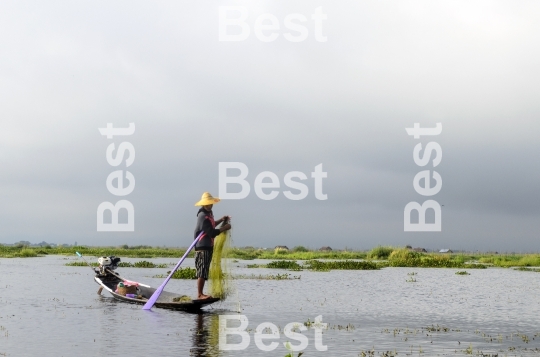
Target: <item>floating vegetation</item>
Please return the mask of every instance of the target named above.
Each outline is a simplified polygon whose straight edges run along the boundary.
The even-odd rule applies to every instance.
[[[299,271],[302,270],[302,266],[297,263],[296,261],[282,260],[280,261],[273,261],[267,264],[266,263],[266,268],[281,269],[286,269],[295,271]]]
[[[425,356],[446,355],[451,354],[440,354],[438,348],[433,346],[438,334],[449,334],[443,339],[447,341],[454,335],[456,345],[463,349],[453,351],[457,356],[468,355],[487,357],[518,356],[537,356],[540,352],[540,348],[536,348],[514,345],[516,343],[522,342],[527,345],[540,335],[540,332],[533,335],[528,335],[518,331],[506,335],[491,335],[478,330],[456,329],[443,326],[437,324],[417,329],[405,328],[384,329],[380,332],[391,335],[397,340],[406,342],[410,345],[410,350],[404,350],[391,352],[386,349],[379,351],[375,349],[361,351],[357,356],[378,356],[382,357],[393,356],[415,356],[425,354]],[[472,341],[467,341],[467,344],[462,343],[462,338],[466,338],[463,334],[468,332],[473,333],[482,339],[484,343],[503,344],[500,346],[495,346],[489,351],[483,351],[479,349],[473,349],[473,345],[478,340]],[[503,345],[510,342],[513,345],[507,346]],[[414,344],[420,342],[419,346]],[[525,354],[518,354],[519,351]],[[386,343],[384,347],[389,347]]]
[[[510,254],[512,255],[493,255],[481,257],[478,260],[482,263],[492,264],[496,266],[503,267],[515,267],[540,266],[540,254],[534,254],[516,255]]]
[[[25,247],[6,247],[0,244],[0,257],[9,258],[25,258],[38,257],[38,254],[43,254],[41,250],[37,251],[31,248]],[[48,253],[43,253],[46,254]]]
[[[66,266],[83,266],[87,267],[89,265],[85,262],[81,261],[73,261],[63,264]],[[89,264],[93,267],[98,267],[99,264],[96,262],[89,262]]]
[[[459,268],[480,269],[484,269],[487,267],[483,264],[465,263],[460,260],[452,260],[450,255],[445,255],[425,254],[404,248],[402,249],[397,249],[392,252],[388,258],[389,266],[396,267],[414,267],[437,268]]]
[[[293,276],[290,274],[285,273],[283,274],[274,274],[276,275],[270,274],[264,275],[260,274],[258,275],[253,274],[249,275],[236,275],[235,274],[234,279],[245,279],[266,280],[294,280],[299,279],[302,277],[300,276]]]
[[[262,264],[248,264],[247,263],[246,268],[266,268],[266,265]]]
[[[411,272],[406,274],[408,275],[413,276],[418,274],[415,272]]]
[[[118,263],[118,267],[129,268],[166,268],[169,266],[166,264],[156,264],[151,262],[145,261],[139,261],[134,263],[126,262],[122,262]],[[63,264],[66,266],[87,266],[89,265],[85,262],[81,261],[74,261]],[[99,264],[96,262],[89,262],[89,264],[93,267],[98,267]]]
[[[138,268],[166,268],[169,266],[166,264],[156,264],[151,262],[145,261],[140,261],[133,263],[132,266]]]
[[[487,266],[508,267],[540,267],[540,254],[500,254],[496,252],[488,253],[450,253],[446,254],[419,252],[404,248],[385,246],[378,246],[369,251],[335,250],[329,251],[311,250],[300,245],[290,250],[282,249],[276,254],[274,249],[247,247],[239,247],[231,248],[228,257],[237,260],[265,259],[272,260],[299,260],[332,259],[346,260],[357,259],[366,259],[385,260],[377,263],[379,268],[388,267],[448,268],[469,269],[481,269]],[[21,244],[7,246],[0,244],[0,257],[6,258],[25,257],[38,257],[44,255],[60,255],[73,256],[77,250],[87,256],[112,256],[139,258],[181,257],[185,252],[185,248],[154,247],[143,245],[133,246],[123,245],[115,247],[69,246],[53,246],[47,245],[40,247],[29,246]],[[193,258],[195,253],[191,251],[188,257]]]
[[[514,268],[514,270],[519,271],[525,271],[536,272],[540,272],[540,269],[536,268],[520,267],[516,268]]]
[[[459,275],[469,275],[471,274],[466,271],[458,271],[454,274]]]
[[[406,282],[417,282],[417,280],[416,279],[411,277],[412,278],[407,279]]]
[[[376,270],[380,269],[379,265],[373,262],[369,261],[355,261],[351,260],[337,261],[329,261],[309,260],[304,264],[304,268],[311,269],[317,271],[342,270]]]
[[[196,279],[196,270],[195,268],[187,267],[183,267],[185,268],[180,268],[174,272],[174,273],[171,278],[174,279]],[[168,270],[167,274],[163,275],[156,275],[152,277],[156,278],[165,278],[171,273]]]
[[[286,349],[290,351],[285,357],[295,357],[293,348],[288,340],[285,344],[284,343]],[[297,356],[296,357],[301,357],[303,354],[303,352],[299,352]]]
[[[365,259],[367,255],[366,252],[360,251],[352,251],[348,250],[340,251],[336,250],[332,251],[316,251],[312,250],[304,251],[305,247],[295,247],[293,250],[279,249],[277,253],[274,249],[263,249],[251,247],[245,247],[241,248],[232,248],[229,257],[232,258],[245,260],[264,259],[277,260],[275,259],[294,260],[328,259]]]

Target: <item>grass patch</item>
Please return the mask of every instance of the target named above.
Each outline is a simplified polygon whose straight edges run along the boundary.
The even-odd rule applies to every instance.
[[[295,261],[281,260],[283,261],[273,261],[267,264],[266,263],[266,268],[281,269],[286,269],[291,270],[298,271],[302,270],[302,266],[301,266]]]
[[[4,257],[8,258],[15,257],[35,257],[41,255],[58,255],[75,256],[77,251],[86,256],[91,256],[98,257],[115,255],[120,257],[143,258],[150,258],[169,257],[174,258],[181,257],[185,252],[186,248],[154,248],[146,246],[139,246],[126,248],[118,247],[88,247],[84,246],[62,247],[53,247],[33,248],[14,246],[6,246],[0,245],[0,257]],[[195,257],[192,251],[188,257]]]
[[[166,268],[169,266],[166,264],[156,264],[152,262],[146,261],[139,261],[132,264],[132,266],[136,268]]]
[[[38,251],[32,248],[24,247],[6,247],[2,245],[0,245],[0,257],[7,258],[25,258],[38,257]]]
[[[540,272],[540,269],[536,268],[520,267],[516,268],[514,268],[514,270],[519,271],[525,271],[536,272]]]
[[[412,267],[435,268],[458,268],[481,269],[487,268],[482,264],[471,264],[463,262],[465,258],[461,258],[458,260],[454,260],[451,255],[431,254],[416,252],[405,248],[403,249],[395,249],[390,255],[388,259],[388,265],[392,267]]]
[[[166,268],[169,266],[166,264],[156,264],[151,262],[145,261],[139,261],[134,263],[128,262],[120,262],[117,267],[130,268]],[[85,262],[81,261],[73,261],[65,264],[65,266],[88,266]],[[89,264],[93,267],[98,267],[99,264],[96,262],[90,262]]]
[[[301,278],[301,276],[294,276],[290,274],[285,273],[283,274],[268,274],[264,275],[260,274],[258,275],[254,274],[248,275],[236,275],[232,278],[237,279],[245,279],[266,280],[296,280]]]
[[[379,265],[373,262],[369,261],[354,261],[350,260],[338,261],[329,261],[309,260],[304,265],[305,268],[317,271],[342,270],[376,270],[380,269]]]
[[[371,259],[380,260],[386,260],[396,248],[389,246],[376,246],[378,247],[372,249],[367,255],[367,258]]]
[[[368,256],[364,251],[316,251],[308,250],[303,247],[296,247],[291,251],[287,251],[283,249],[276,251],[272,250],[258,249],[251,247],[244,248],[232,248],[228,255],[229,258],[245,260],[263,259],[274,260],[301,260],[324,259],[364,259]]]
[[[240,247],[232,248],[228,257],[237,260],[249,260],[258,259],[294,261],[303,260],[355,260],[360,259],[383,260],[376,264],[380,267],[388,266],[405,267],[432,267],[465,268],[469,269],[482,268],[486,265],[509,268],[514,267],[540,267],[540,254],[517,254],[473,253],[444,254],[415,252],[408,249],[388,246],[380,246],[373,248],[370,252],[360,251],[342,250],[326,251],[310,250],[303,246],[296,246],[291,251],[281,250],[276,253],[273,249],[265,249],[250,247]],[[99,247],[76,246],[70,247],[31,247],[19,245],[15,246],[5,246],[0,244],[0,258],[29,257],[38,257],[44,255],[56,255],[75,256],[76,250],[87,256],[97,257],[114,255],[123,258],[179,258],[186,252],[185,248],[154,247],[141,245],[139,246]],[[193,258],[195,253],[191,251],[188,257]]]
[[[66,266],[76,266],[78,267],[87,266],[89,265],[84,262],[80,261],[74,261],[63,264]],[[99,264],[96,262],[90,262],[89,264],[93,267],[98,267]]]
[[[264,264],[248,264],[247,263],[246,268],[265,268],[268,267]]]
[[[38,255],[36,251],[34,249],[30,248],[22,248],[20,251],[14,254],[15,257],[27,258],[30,257],[37,257]]]
[[[501,255],[480,257],[479,261],[483,263],[493,264],[494,266],[503,267],[536,267],[540,266],[540,254],[529,254],[527,255]]]
[[[184,268],[180,268],[174,272],[174,273],[171,278],[174,279],[196,279],[196,268],[185,267]],[[167,274],[163,275],[156,275],[152,277],[156,278],[165,278],[170,274],[170,270]]]

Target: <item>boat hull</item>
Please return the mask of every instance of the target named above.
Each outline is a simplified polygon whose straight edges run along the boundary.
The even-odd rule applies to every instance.
[[[125,302],[144,305],[156,290],[156,289],[144,284],[139,284],[139,288],[138,295],[142,296],[142,299],[124,296],[115,292],[117,284],[123,280],[116,277],[108,275],[109,276],[95,276],[94,281],[106,290],[116,299]],[[219,301],[219,298],[211,298],[199,300],[192,300],[189,302],[174,302],[173,299],[182,297],[183,295],[166,291],[162,291],[158,299],[154,305],[155,307],[168,309],[190,311],[195,311],[199,310],[203,307]]]

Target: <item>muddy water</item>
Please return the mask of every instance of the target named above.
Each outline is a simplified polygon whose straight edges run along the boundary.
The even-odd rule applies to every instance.
[[[140,306],[117,302],[105,293],[99,297],[89,267],[66,267],[65,263],[76,259],[57,256],[39,258],[19,259],[0,259],[0,356],[286,356],[284,342],[299,343],[280,334],[278,347],[273,352],[264,352],[258,349],[253,339],[253,331],[261,322],[270,322],[282,328],[290,322],[302,323],[321,315],[328,328],[322,331],[322,344],[327,346],[327,352],[317,351],[314,340],[314,328],[301,332],[310,339],[303,356],[391,356],[397,352],[399,356],[471,355],[540,356],[540,273],[514,271],[507,269],[468,270],[472,275],[463,276],[455,275],[456,269],[433,269],[389,268],[377,271],[286,272],[302,277],[298,280],[264,280],[242,279],[235,282],[237,292],[228,301],[208,307],[201,315],[153,308],[151,312],[141,310]],[[220,351],[218,347],[219,315],[239,315],[238,311],[248,319],[251,343],[243,351]],[[163,281],[151,276],[165,273],[166,269],[119,268],[118,272],[128,278],[157,286]],[[166,290],[194,296],[195,281],[171,280]],[[236,274],[277,274],[285,271],[264,269],[246,269],[244,260],[234,264]],[[156,263],[175,263],[175,259],[150,259]],[[228,343],[236,343],[241,340],[236,336],[231,336]],[[185,262],[193,267],[193,259]],[[134,262],[143,259],[122,259]]]

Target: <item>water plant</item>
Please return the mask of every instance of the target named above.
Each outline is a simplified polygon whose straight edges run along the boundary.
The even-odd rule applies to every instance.
[[[484,269],[487,267],[483,264],[463,263],[459,261],[452,260],[450,255],[432,254],[428,254],[417,252],[407,249],[395,249],[390,255],[388,259],[389,266],[396,267],[414,267],[437,268],[459,268],[480,269]]]
[[[471,274],[466,271],[458,271],[454,274],[459,275],[469,275]]]
[[[285,357],[294,357],[294,351],[289,341],[288,340],[285,344],[285,348],[290,351]],[[299,352],[297,356],[298,357],[302,356],[303,354],[303,352]]]
[[[151,262],[145,261],[139,261],[134,263],[128,262],[122,262],[118,263],[118,267],[127,268],[166,268],[169,266],[166,264],[156,264]],[[87,263],[83,261],[73,261],[63,264],[66,266],[87,266]],[[89,262],[90,265],[94,267],[95,267],[99,266],[97,262]]]
[[[249,275],[236,275],[232,278],[237,279],[245,279],[266,280],[296,280],[301,278],[301,276],[293,276],[290,274],[285,273],[283,274],[274,274],[276,275],[271,274],[263,275],[261,274],[257,275],[253,274]]]
[[[302,266],[301,266],[295,261],[282,260],[280,261],[273,261],[267,264],[266,263],[266,268],[281,269],[286,269],[295,271],[299,271],[302,270]]]
[[[337,261],[329,261],[309,260],[304,264],[304,268],[310,269],[318,271],[339,270],[375,270],[380,269],[379,265],[373,262],[369,261],[355,261],[351,260]]]
[[[86,262],[82,261],[73,261],[63,264],[66,266],[83,266],[87,267],[88,266]],[[94,267],[97,267],[98,265],[98,263],[96,262],[89,262],[90,265]]]
[[[540,272],[540,269],[535,268],[521,267],[517,267],[519,268],[514,268],[514,270],[519,271],[525,271],[536,272]]]
[[[195,268],[185,267],[177,269],[174,273],[171,278],[174,279],[196,279],[196,270]],[[170,270],[167,274],[162,274],[154,276],[154,278],[165,278],[170,274]]]

